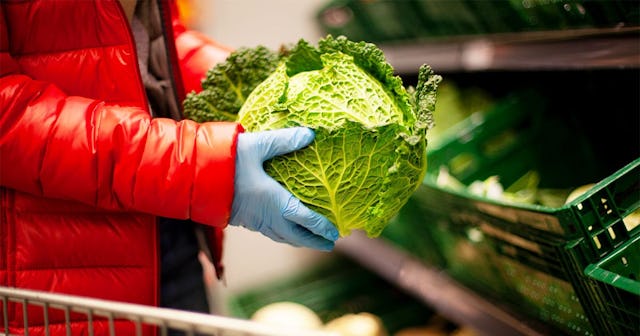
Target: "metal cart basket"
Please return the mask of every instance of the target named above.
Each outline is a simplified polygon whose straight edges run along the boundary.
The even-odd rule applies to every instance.
[[[76,296],[7,287],[0,286],[0,300],[3,322],[0,328],[0,335],[14,335],[9,331],[17,329],[24,330],[25,335],[29,335],[29,314],[33,312],[34,307],[43,314],[44,330],[44,335],[50,335],[50,315],[52,311],[63,312],[65,319],[65,333],[69,336],[74,334],[70,326],[71,315],[80,313],[86,316],[88,335],[97,335],[91,323],[97,320],[106,321],[108,328],[108,335],[121,335],[116,330],[115,323],[125,321],[132,322],[135,335],[144,335],[143,330],[156,329],[158,335],[169,335],[174,331],[179,331],[186,335],[247,336],[338,336],[334,333],[319,331],[310,331],[265,325],[247,320],[142,305]],[[7,307],[12,304],[16,305],[13,314],[20,314],[24,317],[22,324],[17,326],[11,325],[19,315],[11,316]]]

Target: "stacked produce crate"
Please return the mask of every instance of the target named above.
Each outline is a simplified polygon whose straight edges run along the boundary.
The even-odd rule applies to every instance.
[[[562,187],[585,184],[599,161],[585,147],[579,134],[571,132],[545,114],[544,97],[529,93],[509,96],[486,113],[471,116],[450,130],[429,152],[430,169],[424,183],[403,215],[413,217],[411,226],[425,230],[432,247],[440,252],[436,259],[424,259],[442,266],[456,279],[479,292],[511,305],[513,309],[555,326],[564,332],[577,335],[634,334],[640,329],[640,284],[638,277],[640,238],[639,216],[640,198],[640,159],[636,159],[599,181],[575,199],[563,204],[570,189],[545,189],[531,186],[531,171],[542,172],[545,182]],[[475,181],[487,183],[491,177],[497,177],[508,188],[495,194],[477,194],[467,187]],[[571,149],[563,152],[562,162],[553,161],[554,152],[562,148]],[[540,202],[532,199],[560,195],[561,203],[554,199]],[[442,174],[460,183],[465,187],[443,180]],[[543,143],[555,144],[557,148],[551,149]]]

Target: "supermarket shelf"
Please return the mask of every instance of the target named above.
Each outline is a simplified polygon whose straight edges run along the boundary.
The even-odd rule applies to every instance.
[[[489,301],[456,282],[440,270],[430,267],[381,239],[370,239],[360,232],[354,232],[351,236],[338,240],[335,250],[355,260],[397,286],[416,296],[446,318],[460,325],[468,326],[486,335],[548,335],[554,333],[541,323],[518,316]]]
[[[388,60],[394,67],[398,73],[413,73],[424,63],[430,64],[436,72],[457,71],[507,70],[552,70],[620,68],[640,68],[640,27],[626,27],[622,28],[596,29],[584,29],[560,31],[516,33],[439,38],[414,42],[403,42],[380,44]]]

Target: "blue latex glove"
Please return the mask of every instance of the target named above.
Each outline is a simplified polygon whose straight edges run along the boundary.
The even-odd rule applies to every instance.
[[[313,141],[315,134],[311,129],[304,127],[292,127],[278,130],[239,134],[237,144],[235,187],[230,225],[242,226],[251,230],[259,232],[275,241],[286,243],[296,246],[328,251],[333,249],[335,240],[339,237],[339,233],[333,224],[325,217],[309,209],[274,179],[267,175],[263,168],[263,162],[276,156],[285,154],[305,147]]]

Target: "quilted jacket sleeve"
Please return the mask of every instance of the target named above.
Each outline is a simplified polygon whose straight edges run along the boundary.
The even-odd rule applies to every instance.
[[[75,200],[106,209],[144,212],[162,216],[184,219],[189,218],[200,223],[221,227],[226,224],[231,207],[235,166],[235,150],[238,132],[242,131],[241,125],[233,123],[208,123],[200,124],[187,120],[180,122],[161,118],[151,119],[147,112],[139,108],[111,106],[103,102],[76,96],[67,96],[54,85],[18,74],[18,67],[7,53],[0,50],[2,61],[0,78],[0,185],[43,196]]]

